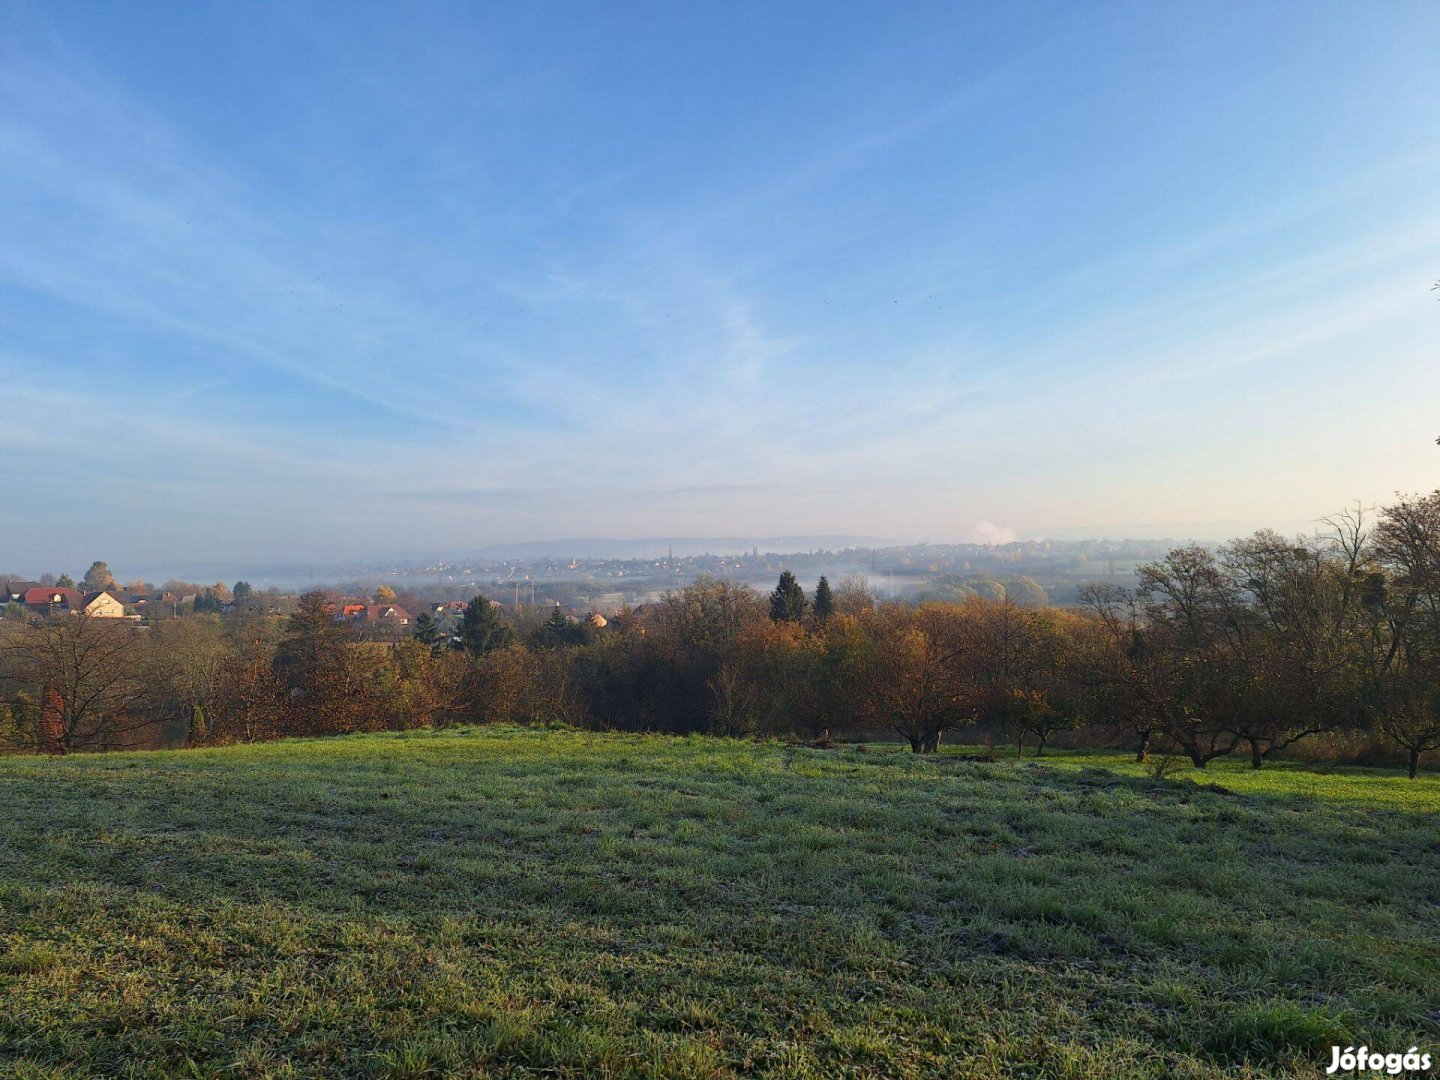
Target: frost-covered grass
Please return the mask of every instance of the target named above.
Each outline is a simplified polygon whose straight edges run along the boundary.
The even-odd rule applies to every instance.
[[[1329,1044],[1440,1048],[1440,782],[1364,770],[1245,769],[1238,761],[1156,782],[1122,755],[1068,754],[984,763],[959,751],[928,760],[885,746],[825,752],[767,743],[504,729],[457,729],[186,752],[0,760],[0,1074],[7,1077],[1010,1076],[1313,1076],[1330,1060]]]

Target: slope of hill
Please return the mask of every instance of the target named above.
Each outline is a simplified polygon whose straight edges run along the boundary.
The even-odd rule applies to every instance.
[[[829,751],[731,741],[462,728],[194,752],[0,760],[0,1075],[19,1077],[967,1076],[1313,1076],[1329,1062],[1332,1043],[1394,1050],[1440,1046],[1435,985],[1440,972],[1440,852],[1434,844],[1440,783],[1369,773],[1214,770],[1200,779],[1151,780],[1113,758],[1059,759],[1054,766],[949,756],[929,761],[882,747]]]

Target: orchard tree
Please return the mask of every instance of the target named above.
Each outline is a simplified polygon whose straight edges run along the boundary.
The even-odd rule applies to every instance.
[[[1226,709],[1236,697],[1226,684],[1234,682],[1229,621],[1237,606],[1232,585],[1219,569],[1213,552],[1199,544],[1172,549],[1163,559],[1137,568],[1140,584],[1136,594],[1150,646],[1162,651],[1165,677],[1153,688],[1162,695],[1155,703],[1164,723],[1165,735],[1189,757],[1196,768],[1205,768],[1211,760],[1233,753],[1243,737],[1232,729],[1232,718]]]
[[[1368,711],[1381,735],[1407,753],[1409,776],[1417,776],[1421,755],[1440,748],[1440,638],[1440,495],[1440,491],[1423,496],[1406,496],[1383,510],[1376,532],[1376,555],[1386,577],[1380,582],[1372,581],[1365,603],[1371,615],[1372,641]]]
[[[1232,729],[1250,746],[1252,766],[1259,769],[1267,758],[1302,739],[1327,731],[1354,717],[1359,703],[1353,645],[1364,626],[1361,601],[1363,577],[1370,569],[1363,514],[1352,522],[1356,530],[1333,538],[1289,540],[1266,530],[1220,548],[1218,565],[1231,587],[1229,594],[1236,604],[1226,617],[1227,643],[1219,687],[1228,698]]]
[[[971,685],[956,662],[963,650],[963,637],[955,609],[937,606],[913,611],[890,605],[865,619],[866,652],[855,673],[855,698],[862,718],[888,726],[908,742],[913,752],[921,754],[938,752],[944,732],[974,722],[975,708],[970,693]]]
[[[1094,713],[1110,721],[1127,725],[1135,735],[1136,762],[1146,762],[1153,739],[1167,730],[1177,701],[1174,653],[1166,647],[1162,629],[1146,625],[1134,592],[1113,583],[1097,583],[1081,587],[1079,601],[1093,612],[1097,627],[1089,670]]]
[[[154,649],[124,620],[93,617],[82,612],[69,618],[23,624],[8,630],[0,642],[0,673],[37,705],[41,748],[58,754],[84,749],[107,750],[123,744],[129,736],[155,726],[152,697],[165,679]]]

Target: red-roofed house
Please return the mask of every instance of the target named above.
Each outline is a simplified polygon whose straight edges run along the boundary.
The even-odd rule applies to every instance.
[[[411,620],[409,613],[394,604],[370,604],[365,606],[365,620],[372,624],[399,626],[408,625]]]
[[[56,586],[36,587],[26,590],[21,601],[33,611],[44,612],[65,612],[82,610],[84,602],[81,593],[72,588]]]

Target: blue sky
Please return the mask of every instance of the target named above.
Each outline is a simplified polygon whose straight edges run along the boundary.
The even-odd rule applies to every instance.
[[[81,569],[97,556],[119,568],[205,560],[324,559],[573,536],[865,534],[941,541],[1028,535],[1221,535],[1267,523],[1295,529],[1354,500],[1435,487],[1440,468],[1440,176],[1440,5],[1414,4],[582,4],[0,3],[0,463],[10,507],[0,522],[0,569]]]

